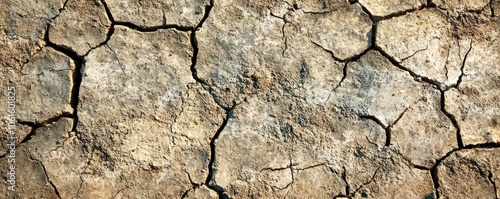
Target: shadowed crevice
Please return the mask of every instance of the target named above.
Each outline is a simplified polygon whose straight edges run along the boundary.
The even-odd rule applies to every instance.
[[[409,69],[405,67],[393,57],[376,45],[374,49],[383,55],[386,59],[390,61],[392,65],[393,65],[404,71],[408,72],[416,81],[421,82],[419,81],[424,82],[429,84],[435,86],[438,90],[443,91],[448,89],[447,85],[444,84],[434,79],[416,74],[416,73]]]
[[[208,166],[208,171],[209,171],[206,179],[204,183],[208,188],[218,193],[220,199],[221,198],[225,198],[228,196],[223,192],[225,192],[224,188],[218,185],[217,184],[215,178],[216,172],[214,168],[214,165],[216,161],[216,146],[215,142],[218,140],[221,133],[223,131],[232,115],[235,106],[233,106],[227,111],[224,119],[221,125],[212,138],[210,142],[210,160]]]
[[[390,126],[391,125],[387,126],[379,119],[376,116],[372,115],[360,115],[359,117],[363,119],[367,119],[373,121],[379,125],[385,130],[386,138],[384,146],[389,146],[390,144],[391,134],[391,130]]]
[[[491,143],[485,143],[477,144],[465,145],[464,147],[460,148],[456,148],[452,150],[447,153],[442,157],[436,160],[436,163],[432,166],[430,170],[432,179],[434,186],[437,198],[440,198],[439,188],[440,186],[439,179],[438,166],[446,159],[454,153],[457,152],[464,150],[478,149],[499,148],[500,148],[500,142],[495,142]]]
[[[74,115],[71,113],[63,112],[63,113],[52,117],[47,119],[47,120],[41,122],[35,121],[36,122],[18,120],[17,123],[22,125],[29,126],[31,127],[31,131],[26,135],[19,140],[17,145],[16,146],[20,145],[20,144],[28,142],[35,135],[36,135],[38,129],[54,123],[63,118],[70,118],[74,119]]]
[[[174,29],[179,31],[188,32],[193,30],[193,26],[183,26],[175,24],[164,24],[157,26],[145,26],[137,25],[131,22],[123,21],[117,21],[113,16],[108,5],[105,1],[106,0],[101,0],[101,2],[104,6],[107,15],[112,24],[111,27],[113,27],[117,25],[126,27],[140,32],[154,32],[159,30],[168,29]]]
[[[209,86],[207,82],[199,77],[197,71],[196,67],[199,51],[198,43],[197,40],[196,35],[196,31],[192,31],[190,38],[191,45],[193,49],[193,55],[191,59],[191,63],[190,70],[192,74],[193,79],[197,82],[204,86]]]
[[[190,33],[190,40],[191,46],[193,50],[193,55],[191,58],[191,62],[190,69],[192,76],[192,77],[197,83],[201,84],[204,89],[209,92],[213,99],[219,107],[226,111],[227,113],[231,108],[232,107],[227,107],[222,104],[215,95],[213,87],[209,85],[207,81],[203,79],[198,76],[198,71],[196,67],[198,62],[199,48],[196,33],[203,25],[203,24],[208,18],[212,9],[214,6],[214,1],[210,0],[210,4],[205,7],[205,11],[204,15],[201,19],[196,25],[191,28]]]
[[[490,0],[489,5],[491,13],[491,17],[495,17],[495,11],[494,0]]]
[[[452,123],[454,127],[456,130],[456,136],[457,144],[458,148],[463,148],[464,146],[461,134],[461,129],[455,116],[446,110],[445,101],[445,91],[441,91],[441,100],[440,98],[441,112],[442,112],[447,116]]]
[[[493,179],[493,174],[490,170],[489,172],[488,179],[489,181],[492,185],[494,190],[495,198],[498,199],[499,199],[498,194],[497,186],[495,181]]]
[[[464,74],[464,70],[466,63],[467,58],[472,49],[473,49],[472,45],[472,41],[471,39],[468,50],[465,55],[460,68],[461,73],[456,83],[448,87],[446,90],[450,90],[448,89],[453,88],[459,89],[460,84],[462,81]]]
[[[440,186],[439,181],[439,177],[437,168],[437,164],[431,168],[430,171],[431,176],[433,183],[433,185],[435,190],[436,198],[439,199],[440,197],[439,188]]]
[[[360,53],[351,57],[350,57],[343,59],[336,56],[335,55],[331,50],[325,48],[318,43],[314,41],[310,40],[311,44],[312,43],[326,52],[330,54],[333,59],[338,62],[344,63],[347,62],[351,62],[359,60],[359,59],[373,49],[373,45],[371,45]],[[372,34],[371,40],[374,41],[375,41],[375,29],[372,29],[373,33]]]
[[[378,16],[371,13],[367,7],[366,7],[361,3],[357,0],[349,0],[350,4],[354,4],[356,3],[360,5],[363,11],[364,12],[369,15],[371,21],[375,24],[381,21],[386,20],[393,19],[391,18],[403,16],[407,14],[415,12],[423,9],[436,8],[437,6],[430,0],[427,1],[426,4],[422,4],[422,5],[407,9],[388,14],[389,15],[382,16]]]
[[[80,87],[82,80],[82,76],[81,71],[85,63],[85,60],[83,56],[79,56],[75,51],[65,46],[56,44],[50,41],[50,37],[49,32],[51,26],[49,23],[44,34],[44,40],[47,46],[63,54],[72,59],[75,64],[75,68],[72,74],[72,85],[70,96],[70,104],[73,110],[72,117],[74,120],[72,131],[76,131],[76,127],[78,122],[78,113],[77,115],[78,109],[79,99]]]
[[[192,26],[182,26],[175,24],[169,24],[158,26],[152,26],[148,27],[142,26],[137,25],[130,22],[115,21],[114,24],[119,26],[123,26],[140,32],[154,32],[159,30],[170,29],[174,29],[179,31],[188,32],[194,29],[193,28]]]

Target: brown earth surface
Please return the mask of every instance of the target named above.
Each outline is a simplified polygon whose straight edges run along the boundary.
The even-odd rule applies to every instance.
[[[178,1],[142,0],[45,1],[27,0],[0,0],[0,78],[2,82],[0,106],[4,107],[0,143],[0,198],[340,198],[461,198],[500,199],[500,38],[500,0],[311,0],[307,1],[231,0],[190,0]],[[15,130],[17,141],[8,137],[8,87],[15,87],[16,100]],[[10,190],[9,173],[15,159],[15,191]],[[15,150],[8,149],[11,142],[15,143]]]

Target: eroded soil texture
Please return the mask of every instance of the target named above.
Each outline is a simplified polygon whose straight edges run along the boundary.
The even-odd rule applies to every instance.
[[[280,0],[166,0],[92,0],[87,1],[67,0],[0,0],[0,68],[2,85],[0,107],[8,107],[8,84],[16,87],[16,191],[8,191],[9,148],[6,128],[2,128],[0,163],[2,173],[0,198],[330,198],[417,198],[421,199],[462,198],[499,199],[500,195],[500,25],[500,0],[314,0],[306,1]],[[2,127],[7,127],[7,112],[3,111]]]

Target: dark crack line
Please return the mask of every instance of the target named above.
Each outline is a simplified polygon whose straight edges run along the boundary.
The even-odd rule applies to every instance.
[[[461,148],[456,148],[452,150],[447,153],[442,157],[436,160],[436,163],[432,166],[430,170],[435,190],[437,198],[438,199],[440,198],[439,188],[440,186],[439,179],[439,175],[437,167],[446,159],[454,153],[457,152],[464,150],[478,149],[495,148],[500,148],[500,142],[495,142],[497,143],[487,143],[475,144],[467,145]]]
[[[209,92],[213,99],[219,107],[226,111],[227,112],[232,109],[230,108],[232,107],[227,107],[222,104],[217,98],[214,93],[214,92],[213,88],[209,85],[207,81],[199,77],[197,72],[198,72],[196,67],[197,65],[199,51],[198,40],[197,42],[196,31],[197,31],[201,28],[203,24],[208,18],[210,14],[210,12],[214,6],[215,5],[213,0],[210,0],[210,4],[205,7],[205,14],[199,22],[191,29],[190,42],[193,49],[193,55],[191,59],[191,63],[190,70],[192,74],[192,78],[198,83],[201,84],[204,89]]]
[[[30,160],[38,162],[42,167],[43,171],[47,181],[48,181],[52,188],[54,189],[55,193],[59,199],[61,199],[60,193],[59,192],[56,186],[55,185],[50,179],[47,173],[45,165],[39,160],[32,157],[31,153],[28,150]]]
[[[360,115],[359,117],[363,119],[366,119],[371,120],[375,122],[379,125],[385,130],[386,138],[384,146],[386,146],[386,147],[390,145],[391,134],[391,130],[390,126],[392,125],[387,126],[380,120],[376,117],[372,115]]]
[[[423,9],[434,8],[437,6],[430,0],[428,0],[427,3],[417,7],[404,10],[396,12],[383,16],[378,16],[374,15],[370,12],[368,8],[367,8],[357,0],[350,0],[348,1],[352,4],[356,4],[357,3],[362,8],[363,12],[369,15],[370,20],[375,24],[381,21],[391,19],[395,17],[399,17],[413,12],[415,12]]]
[[[405,157],[398,149],[389,149],[398,155],[404,160],[412,167],[416,169],[428,171],[430,171],[430,168],[420,165],[416,164],[413,163],[410,158]]]
[[[436,166],[433,166],[430,170],[431,176],[433,183],[435,191],[436,197],[438,199],[440,198],[439,187],[440,187],[437,166],[437,164],[434,165]]]
[[[321,15],[328,14],[334,12],[331,10],[319,12],[317,11],[305,11],[304,9],[303,13],[307,14],[316,15]]]
[[[159,30],[170,29],[174,29],[179,31],[188,32],[192,31],[195,28],[192,26],[183,26],[176,24],[166,24],[164,21],[162,25],[156,26],[143,26],[135,24],[131,22],[123,21],[118,21],[113,17],[112,13],[109,8],[109,7],[105,1],[106,0],[101,0],[101,2],[104,6],[107,15],[112,24],[111,27],[114,28],[114,26],[122,26],[141,32],[154,32]],[[198,22],[199,23],[204,20],[203,19]],[[211,3],[213,3],[213,0],[211,0]]]
[[[402,117],[403,117],[406,112],[411,106],[410,106],[406,108],[398,117],[393,123],[388,126],[390,128],[397,124]]]
[[[375,24],[377,22],[377,18],[363,5],[357,0],[349,0],[349,3],[352,4],[358,4],[362,9],[362,11],[368,15],[371,21],[371,22]]]
[[[281,29],[282,33],[282,39],[286,38],[285,37],[285,33],[284,29],[285,29],[286,22],[284,18],[285,17],[281,17],[277,15],[272,12],[271,11],[270,16],[283,20],[284,24]]]
[[[319,47],[326,52],[330,54],[333,59],[338,62],[343,62],[347,60],[343,59],[342,59],[334,55],[334,53],[332,51],[325,48],[318,43],[312,40],[310,40],[310,42],[317,46],[318,47]]]
[[[347,75],[348,63],[350,62],[345,62],[343,69],[343,75],[341,79],[337,85],[333,88],[331,89],[329,94],[327,98],[324,103],[326,104],[330,99],[333,92],[335,92],[337,89],[338,88],[342,85],[343,81],[346,79]]]
[[[288,188],[293,185],[295,177],[294,174],[294,167],[298,165],[298,163],[293,163],[293,160],[291,154],[289,154],[289,162],[287,166],[286,167],[274,168],[268,167],[260,170],[259,173],[259,174],[263,171],[273,171],[290,170],[291,178],[291,182],[287,183],[284,187],[280,187],[273,185],[270,184],[266,182],[264,183],[272,188],[274,192],[274,189],[283,190]],[[317,166],[324,165],[324,163],[323,163],[319,165],[314,165],[310,166],[307,168],[299,169],[295,169],[295,170],[300,171],[298,170],[303,170],[316,167]],[[288,191],[286,195],[290,194],[289,193],[289,191]]]
[[[440,82],[434,79],[432,79],[428,77],[422,76],[417,74],[411,70],[405,67],[399,62],[394,58],[387,53],[378,46],[376,45],[374,48],[375,50],[379,52],[395,66],[402,70],[407,72],[415,79],[419,81],[422,81],[431,85],[435,86],[439,91],[447,90],[448,87]]]
[[[379,125],[385,130],[386,138],[384,146],[388,147],[391,144],[392,128],[403,116],[405,113],[411,106],[409,106],[401,113],[395,121],[387,126],[379,119],[376,116],[372,115],[360,115],[359,117],[363,119],[366,119],[371,120],[375,122]],[[371,141],[367,138],[370,143]]]
[[[81,174],[80,176],[80,183],[79,187],[77,191],[77,198],[81,197],[80,196],[80,192],[83,187],[84,180],[83,179]]]
[[[497,199],[499,199],[498,194],[496,183],[493,179],[493,174],[490,170],[489,172],[488,179],[489,181],[493,186],[495,197]]]
[[[187,190],[181,195],[181,199],[183,199],[187,197],[189,192],[192,190],[190,189]]]
[[[64,10],[66,6],[69,1],[70,0],[65,0],[65,2],[63,4],[62,8],[59,9],[59,13],[60,12]]]
[[[365,186],[373,182],[374,180],[375,182],[375,178],[377,174],[380,169],[380,167],[377,167],[377,169],[375,171],[372,175],[370,179],[362,184],[357,188],[356,188],[354,192],[353,192],[347,197],[352,198],[354,195],[355,194]]]
[[[28,142],[35,135],[36,135],[38,129],[54,123],[63,118],[74,118],[74,115],[71,113],[63,112],[63,113],[52,117],[47,119],[47,120],[41,122],[35,121],[36,122],[18,120],[17,123],[23,125],[29,126],[32,128],[30,132],[19,140],[16,146],[19,146],[20,144]]]
[[[448,51],[444,67],[445,71],[445,75],[447,80],[449,79],[448,72],[449,74],[448,66],[447,68],[449,61],[450,49],[448,49]]]
[[[301,168],[295,168],[295,170],[299,171],[315,168],[321,166],[326,166],[326,163],[318,163],[320,164],[316,164],[308,166]],[[296,165],[290,165],[292,166],[296,166],[298,165],[296,162]]]
[[[406,57],[402,59],[401,59],[400,63],[401,63],[410,58],[414,56],[418,53],[422,51],[424,51],[428,49],[428,45],[427,44],[426,48],[422,49],[420,49],[414,52],[413,54]]]
[[[369,139],[368,135],[366,135],[365,138],[368,142],[376,148],[380,147],[377,145],[379,144],[377,144]],[[371,133],[370,134],[371,136]]]
[[[464,146],[461,134],[461,129],[455,116],[446,110],[445,105],[445,91],[441,91],[441,100],[440,98],[441,112],[442,112],[447,116],[452,123],[453,125],[456,130],[456,134],[457,144],[458,148],[463,148]]]
[[[294,184],[295,180],[294,170],[293,165],[294,165],[293,161],[292,156],[293,155],[289,154],[289,165],[290,165],[289,167],[292,180],[289,184],[288,184],[282,189],[286,189]],[[292,188],[293,190],[293,187]],[[287,193],[288,195],[288,192]]]
[[[115,20],[109,8],[109,7],[105,1],[106,0],[101,0],[100,2],[102,3],[105,9],[106,14],[108,18],[111,22],[112,23],[111,26],[114,26]]]
[[[472,39],[470,42],[468,51],[466,53],[462,62],[461,69],[460,67],[461,73],[458,79],[456,84],[450,86],[448,89],[451,88],[455,88],[459,89],[460,84],[462,81],[462,79],[464,75],[464,70],[466,63],[467,58],[472,49],[473,49],[472,44]]]
[[[466,12],[470,13],[474,13],[480,15],[478,14],[482,14],[485,10],[489,8],[490,12],[491,10],[491,6],[490,2],[493,0],[488,1],[482,8],[481,8],[477,10],[473,10],[473,9],[466,10]]]
[[[23,61],[22,65],[19,70],[19,72],[22,72],[25,66],[30,63],[33,58],[34,57],[45,48],[45,46],[41,46],[39,49],[35,49],[35,51],[32,55],[31,53],[29,59],[28,57],[26,61]],[[13,69],[13,66],[9,66],[12,67]]]
[[[35,121],[34,122],[28,121],[22,121],[18,120],[17,124],[26,125],[32,127],[32,130],[23,138],[19,141],[17,145],[24,143],[30,140],[32,136],[36,134],[36,130],[41,127],[51,124],[57,121],[62,118],[73,118],[74,122],[73,129],[76,125],[77,119],[76,108],[78,101],[78,96],[79,88],[81,81],[81,75],[78,74],[84,62],[84,58],[79,56],[76,52],[72,50],[68,47],[63,45],[58,45],[54,43],[49,40],[49,31],[51,26],[51,22],[58,17],[65,8],[69,0],[66,0],[61,8],[58,9],[59,13],[55,16],[50,19],[45,19],[49,22],[46,27],[44,36],[45,46],[46,46],[55,50],[62,53],[72,59],[75,65],[75,70],[72,72],[73,86],[71,90],[70,104],[73,109],[73,113],[64,112],[64,111],[60,114],[47,119],[47,120],[41,122]]]
[[[120,68],[125,76],[126,75],[125,68],[124,70],[124,66],[121,62],[118,56],[117,57],[117,53],[107,44],[104,45],[113,53],[113,54],[117,60]]]
[[[114,33],[115,29],[115,21],[108,6],[104,0],[101,0],[101,2],[103,5],[103,6],[105,9],[106,14],[111,23],[111,26],[110,26],[106,35],[106,39],[95,47],[91,47],[83,56],[84,57],[86,57],[91,51],[104,45],[107,45],[111,37]]]
[[[76,127],[78,123],[78,108],[80,88],[82,80],[82,75],[81,71],[85,63],[85,60],[83,56],[79,56],[75,51],[65,47],[65,46],[58,45],[50,41],[49,31],[51,26],[52,25],[48,24],[46,30],[44,37],[44,41],[45,41],[47,46],[67,56],[73,60],[75,64],[75,69],[72,74],[73,86],[71,90],[70,104],[73,109],[72,118],[74,119],[73,124],[72,131],[76,131]]]
[[[282,56],[286,56],[285,55],[286,50],[288,50],[288,37],[287,37],[285,32],[286,28],[286,25],[289,24],[293,26],[297,31],[300,31],[300,29],[294,24],[289,20],[287,19],[286,15],[290,12],[297,12],[295,11],[300,10],[302,9],[298,7],[297,3],[294,3],[292,4],[286,1],[282,0],[281,2],[283,2],[288,5],[287,11],[283,16],[279,16],[275,14],[272,12],[270,12],[270,16],[273,17],[277,18],[282,20],[284,24],[283,25],[281,29],[282,35],[282,39],[284,42],[284,48],[282,51]],[[303,13],[310,14],[311,14],[311,12],[305,12]]]
[[[106,39],[95,47],[91,48],[84,56],[84,57],[88,55],[91,51],[102,46],[106,46],[113,54],[117,60],[120,68],[125,76],[126,74],[126,73],[124,69],[124,65],[120,62],[120,60],[117,55],[117,54],[108,44],[111,38],[115,31],[116,22],[107,4],[104,0],[101,0],[101,4],[102,2],[104,9],[105,7],[106,14],[108,18],[111,22],[111,25],[107,32]]]
[[[204,23],[208,18],[211,11],[214,6],[214,0],[210,0],[209,3],[209,5],[205,6],[205,12],[203,16],[198,23],[195,24],[192,30],[195,31],[196,31],[200,28],[201,28]]]
[[[347,170],[345,166],[343,166],[342,179],[344,182],[345,184],[346,182],[345,192],[346,196],[350,195],[350,185],[347,178]]]
[[[415,164],[411,162],[409,163],[416,169],[428,171],[430,171],[430,168],[420,165]]]
[[[226,126],[229,120],[232,116],[232,113],[235,107],[235,105],[232,107],[227,111],[226,110],[226,115],[221,125],[212,138],[210,142],[210,160],[208,166],[208,172],[209,170],[207,177],[205,181],[205,185],[210,189],[216,192],[219,196],[219,198],[223,198],[226,197],[224,191],[225,193],[224,188],[223,188],[218,185],[217,184],[215,180],[216,171],[214,169],[214,165],[216,161],[216,147],[215,143]]]
[[[290,164],[285,167],[281,167],[277,168],[267,167],[260,170],[259,173],[263,172],[264,171],[279,171],[289,169],[291,168],[289,167],[296,166],[298,165],[295,163],[294,164]]]
[[[288,48],[288,37],[286,37],[284,32],[285,30],[285,26],[283,26],[283,32],[284,38],[283,36],[284,44],[284,48],[282,52],[282,56],[285,56],[285,53]]]
[[[117,197],[118,195],[119,194],[123,191],[129,187],[127,186],[125,186],[125,187],[117,191],[118,192],[114,194],[112,198],[113,199]]]
[[[55,46],[60,46],[58,47],[66,49],[73,52],[77,56],[79,55],[70,47],[63,44],[57,44],[52,42],[48,43],[49,39],[49,31],[51,24],[52,26],[51,22],[55,19],[61,14],[64,9],[65,11],[66,6],[69,1],[70,0],[65,0],[62,7],[58,9],[59,13],[55,16],[50,19],[48,25],[47,23],[46,32],[44,36],[44,40],[48,46],[53,48],[53,49],[58,51],[60,52],[62,52],[52,47]],[[74,60],[76,65],[76,61],[74,58],[73,60],[73,62]],[[86,43],[90,46],[88,43],[88,42]],[[68,57],[72,58],[71,56]],[[52,44],[53,46],[51,46]],[[65,52],[64,54],[66,54]]]
[[[392,131],[390,127],[389,127],[385,129],[386,138],[384,146],[388,147],[389,146],[390,146],[391,141],[391,137]]]
[[[318,43],[312,40],[309,41],[312,43],[323,50],[331,55],[331,56],[335,61],[343,63],[348,62],[356,61],[358,60],[369,51],[373,49],[372,46],[374,45],[371,45],[366,49],[361,52],[361,53],[348,58],[342,59],[334,55],[333,51],[330,50],[325,48]],[[374,40],[374,38],[372,35],[372,40]],[[375,29],[372,29],[372,31],[375,31]],[[374,34],[373,32],[372,34]]]
[[[282,51],[282,56],[285,56],[285,53],[288,48],[288,38],[285,32],[287,23],[288,24],[290,24],[297,29],[298,29],[295,25],[285,19],[285,16],[282,17],[278,16],[271,12],[270,15],[271,16],[282,20],[284,24],[283,25],[281,29],[282,35],[282,39],[284,42],[284,49]],[[289,11],[286,13],[290,12],[290,8]]]
[[[341,79],[338,84],[334,87],[333,91],[334,91],[339,87],[341,86],[345,79],[346,79],[347,75],[348,63],[350,62],[346,62],[344,65],[343,70],[343,75]]]
[[[190,181],[190,185],[191,184],[193,189],[195,189],[200,186],[200,184],[193,181],[191,177],[190,173],[184,170],[183,171],[187,174],[188,180]]]
[[[101,0],[101,4],[102,3],[104,7],[108,18],[112,23],[108,30],[105,41],[104,41],[100,43],[96,46],[93,46],[86,42],[90,49],[82,55],[77,55],[82,58],[87,56],[91,51],[107,43],[109,40],[114,31],[115,22],[107,5],[104,1],[105,0]],[[63,44],[58,44],[51,42],[54,44],[72,51],[76,52],[75,50],[70,47]],[[60,11],[63,10],[69,0],[65,0],[67,1],[64,4],[63,9],[60,9]],[[60,12],[58,15],[51,19],[51,21],[59,16]],[[50,27],[47,27],[47,32],[49,28]],[[49,22],[49,26],[51,25]],[[45,40],[48,41],[48,40],[49,39]]]
[[[108,31],[107,35],[106,40],[90,50],[84,55],[84,57],[92,50],[99,47],[104,45],[107,44],[110,38],[113,34],[116,26],[121,26],[134,30],[141,32],[154,32],[159,30],[174,29],[183,32],[190,32],[192,31],[196,28],[192,26],[183,26],[176,24],[165,24],[158,26],[143,26],[137,25],[131,22],[121,21],[117,21],[114,17],[108,5],[105,0],[101,0],[101,2],[105,8],[106,14],[108,18],[111,22],[111,25]]]
[[[371,32],[370,43],[370,47],[366,50],[370,50],[375,48],[374,47],[376,46],[376,39],[377,31],[378,27],[376,23],[372,23],[372,28],[370,32]],[[362,56],[359,56],[359,57],[355,59],[357,60]],[[368,51],[365,52],[365,53],[366,54]]]
[[[435,4],[430,1],[429,1],[425,4],[423,4],[417,7],[404,10],[396,12],[383,16],[374,16],[375,22],[379,22],[385,20],[389,20],[396,17],[400,17],[405,15],[411,13],[425,9],[435,8],[437,7],[436,4]]]
[[[51,22],[61,14],[64,9],[65,11],[66,6],[69,1],[70,0],[65,0],[61,8],[58,9],[58,13],[53,17],[49,19],[45,17],[42,17],[42,19],[47,21],[49,22],[48,24],[49,26]]]
[[[343,194],[338,194],[332,198],[335,199],[342,197],[345,198],[349,198],[349,199],[353,198],[356,193],[365,186],[369,184],[375,180],[376,175],[380,168],[381,167],[377,167],[377,168],[370,178],[366,182],[362,183],[359,187],[355,189],[355,191],[351,193],[350,190],[351,188],[348,182],[347,177],[347,169],[343,165],[342,179],[346,184],[346,190],[345,188],[346,193],[345,195]],[[330,169],[332,172],[334,171]]]
[[[392,131],[392,127],[397,124],[397,123],[403,116],[406,112],[411,106],[410,106],[406,108],[398,117],[393,123],[388,126],[387,125],[386,132],[386,139],[385,146],[389,147],[391,143]]]
[[[325,48],[320,44],[319,43],[312,40],[309,41],[326,52],[330,54],[333,59],[338,62],[351,62],[359,60],[360,58],[366,54],[371,50],[374,50],[376,39],[377,30],[377,26],[374,22],[374,24],[372,24],[372,28],[370,31],[371,34],[369,39],[370,43],[368,47],[360,53],[351,57],[350,57],[343,59],[340,58],[336,56],[335,55],[331,50]]]
[[[173,29],[184,32],[188,32],[193,30],[193,27],[191,26],[182,26],[175,24],[169,24],[165,25],[157,26],[146,27],[137,25],[130,22],[115,21],[115,25],[122,26],[141,32],[154,32],[160,30],[169,29]]]
[[[384,124],[383,123],[383,122],[376,117],[372,115],[360,115],[359,117],[364,119],[368,119],[373,121],[380,125],[382,128],[387,129],[385,128],[389,127]]]
[[[191,45],[193,49],[193,55],[191,59],[191,63],[190,70],[192,74],[193,79],[197,82],[204,86],[209,86],[207,82],[199,77],[197,73],[197,69],[196,68],[199,51],[198,43],[197,40],[196,35],[196,31],[192,31],[190,38]]]
[[[491,17],[495,17],[494,1],[495,0],[490,0],[489,4],[491,13]]]

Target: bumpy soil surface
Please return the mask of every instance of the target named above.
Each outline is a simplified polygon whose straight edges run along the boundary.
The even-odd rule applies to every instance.
[[[338,0],[282,1],[260,0],[203,0],[163,1],[110,0],[76,1],[0,0],[0,78],[2,82],[0,107],[8,107],[8,84],[16,87],[17,148],[15,152],[16,191],[8,191],[9,143],[7,128],[3,128],[0,142],[1,198],[331,198],[465,198],[498,199],[500,195],[500,36],[500,0],[362,0],[354,1]],[[7,126],[6,118],[0,124]]]

